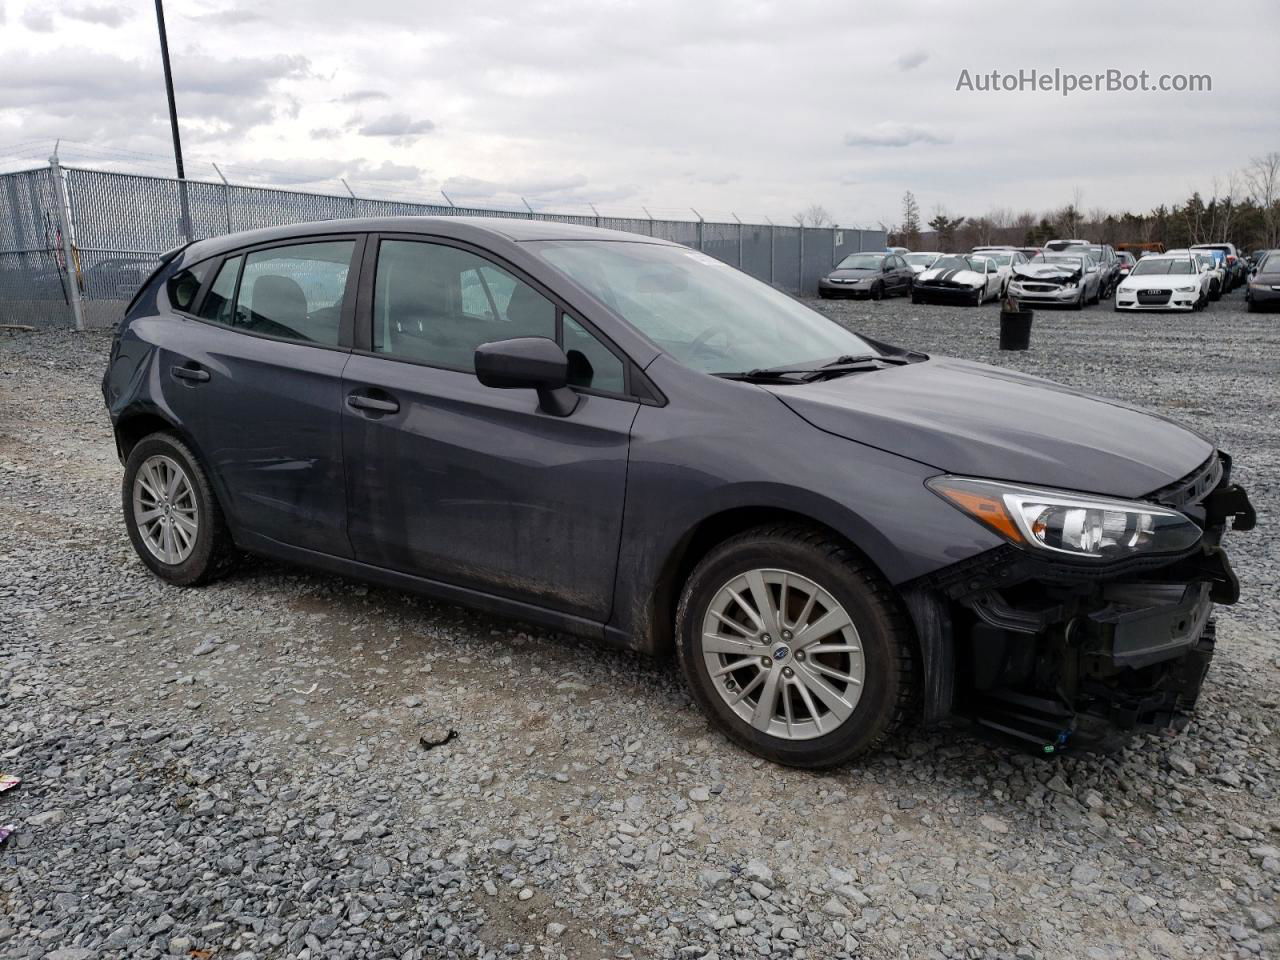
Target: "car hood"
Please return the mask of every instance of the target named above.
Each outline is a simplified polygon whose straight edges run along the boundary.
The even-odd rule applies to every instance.
[[[766,387],[799,416],[823,431],[900,455],[951,473],[1126,497],[1140,497],[1186,476],[1210,456],[1214,446],[1201,436],[1166,418],[1123,403],[1102,399],[1043,379],[984,364],[936,356],[930,360],[803,385]]]
[[[979,286],[984,283],[986,279],[985,275],[971,270],[933,267],[926,270],[919,275],[919,281]]]
[[[1065,263],[1048,263],[1043,262],[1018,265],[1012,271],[1018,278],[1036,280],[1058,280],[1075,279],[1082,275],[1081,268]]]
[[[877,269],[853,268],[838,268],[833,270],[827,275],[828,279],[834,278],[849,279],[864,279],[880,275],[881,271]]]
[[[1192,285],[1197,286],[1201,283],[1198,274],[1143,274],[1135,276],[1131,274],[1122,282],[1122,288],[1128,290],[1163,289],[1171,289],[1175,287]]]

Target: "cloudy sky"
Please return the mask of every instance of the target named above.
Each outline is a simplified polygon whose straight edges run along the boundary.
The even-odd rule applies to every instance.
[[[1254,155],[1280,148],[1280,4],[1267,0],[1222,4],[1135,0],[1044,4],[763,2],[723,0],[295,0],[289,3],[168,0],[167,17],[188,176],[214,179],[213,160],[234,180],[332,186],[344,176],[359,195],[437,199],[441,187],[457,202],[495,205],[527,199],[537,208],[578,211],[591,201],[603,212],[685,215],[694,206],[707,218],[786,221],[800,208],[819,202],[846,226],[897,222],[903,190],[914,190],[927,217],[939,204],[953,215],[1060,207],[1078,194],[1083,207],[1146,209],[1198,189],[1208,196]],[[0,0],[0,164],[11,170],[46,154],[57,137],[67,159],[162,172],[171,148],[151,0]],[[975,75],[1033,69],[1089,73],[1108,70],[1212,76],[1211,93],[1085,93],[956,91],[962,69]]]

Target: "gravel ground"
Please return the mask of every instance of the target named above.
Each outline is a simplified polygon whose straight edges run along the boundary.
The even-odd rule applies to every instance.
[[[914,307],[905,300],[814,305],[877,338],[1017,367],[1163,411],[1221,439],[1262,514],[1259,530],[1230,540],[1245,599],[1220,615],[1219,652],[1196,719],[1180,738],[1147,737],[1112,755],[1032,758],[971,738],[962,728],[920,732],[857,767],[818,776],[774,767],[740,752],[709,731],[667,661],[649,661],[463,610],[259,560],[205,590],[178,590],[155,581],[133,556],[119,517],[119,473],[98,388],[108,337],[48,332],[0,338],[0,769],[24,780],[0,797],[0,822],[16,829],[0,848],[0,958],[545,957],[1191,958],[1263,956],[1280,952],[1280,782],[1277,551],[1268,522],[1280,512],[1280,318],[1246,314],[1237,293],[1196,316],[1118,316],[1108,309],[1038,314],[1030,353],[996,352],[997,308]]]

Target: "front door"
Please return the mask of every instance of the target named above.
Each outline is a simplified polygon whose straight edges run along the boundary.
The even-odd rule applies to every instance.
[[[509,270],[470,249],[441,242],[384,237],[379,246],[369,309],[357,322],[371,324],[371,354],[353,354],[344,374],[343,434],[347,469],[348,529],[357,560],[603,622],[610,614],[625,489],[629,434],[639,404],[625,395],[624,360],[570,313]],[[481,343],[521,336],[557,338],[571,356],[571,376],[585,395],[568,418],[542,413],[533,390],[501,390],[483,387],[473,374],[474,351]]]
[[[198,311],[203,322],[191,320],[181,339],[182,354],[163,358],[161,376],[187,400],[193,437],[224,493],[226,511],[247,543],[258,538],[338,556],[352,556],[346,533],[346,510],[340,416],[342,405],[342,372],[349,356],[340,331],[343,316],[353,316],[358,237],[288,243],[244,252],[225,258]]]

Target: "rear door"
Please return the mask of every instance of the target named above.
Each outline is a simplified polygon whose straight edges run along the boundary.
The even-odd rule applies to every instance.
[[[339,412],[342,406],[342,372],[349,356],[358,264],[364,241],[359,235],[302,238],[239,251],[223,258],[181,342],[181,355],[175,355],[162,372],[171,391],[179,391],[191,413],[187,420],[206,463],[214,471],[226,499],[225,508],[245,545],[278,543],[339,556],[352,555],[346,532],[344,469]]]
[[[364,562],[602,622],[610,613],[623,508],[630,428],[640,404],[629,394],[627,359],[549,292],[479,249],[443,240],[389,236],[369,242],[358,319],[369,349],[354,352],[344,374],[343,433],[346,453],[349,530],[356,557]],[[583,396],[576,410],[566,418],[542,413],[533,390],[501,390],[483,387],[474,375],[474,351],[481,343],[521,336],[557,338],[570,357],[570,382]]]

